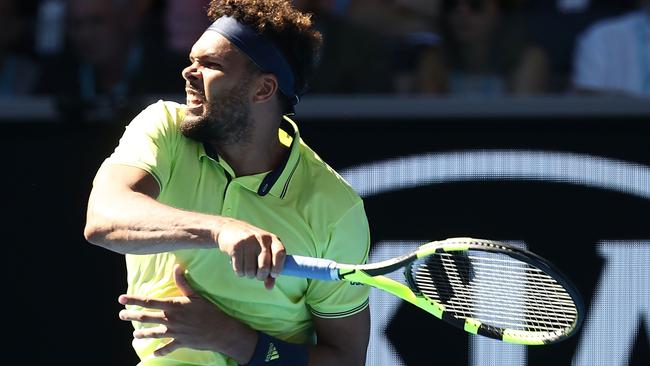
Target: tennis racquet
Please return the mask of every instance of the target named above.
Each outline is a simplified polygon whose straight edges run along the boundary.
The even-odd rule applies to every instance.
[[[361,265],[342,264],[326,259],[298,256],[287,256],[282,274],[312,279],[334,281],[342,280],[371,286],[390,293],[411,303],[443,320],[472,334],[477,334],[511,343],[530,345],[542,345],[558,342],[569,337],[579,329],[584,316],[584,307],[579,293],[569,280],[547,261],[534,253],[497,241],[468,238],[452,238],[425,244],[408,254],[381,262]],[[381,275],[395,271],[404,267],[405,285]]]

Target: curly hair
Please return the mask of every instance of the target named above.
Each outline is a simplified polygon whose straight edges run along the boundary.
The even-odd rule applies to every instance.
[[[214,21],[223,16],[230,16],[247,25],[271,40],[286,58],[295,75],[295,87],[299,95],[305,92],[308,82],[316,67],[319,60],[322,41],[321,34],[312,27],[311,14],[302,13],[293,7],[291,0],[211,0],[208,9],[208,16]]]

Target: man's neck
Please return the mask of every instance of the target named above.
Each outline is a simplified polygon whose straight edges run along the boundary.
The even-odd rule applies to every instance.
[[[212,147],[218,152],[219,156],[225,160],[235,172],[236,176],[247,176],[270,171],[278,167],[288,152],[286,147],[280,143],[278,136],[278,128],[276,125],[273,131],[269,129],[265,131],[257,130],[257,134],[254,133],[249,142],[243,142],[225,145],[218,145],[212,144]]]

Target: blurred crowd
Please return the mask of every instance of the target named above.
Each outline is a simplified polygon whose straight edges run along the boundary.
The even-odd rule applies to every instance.
[[[319,71],[310,84],[309,94],[375,94],[479,96],[526,95],[557,93],[611,93],[650,97],[650,0],[293,0],[296,7],[314,14],[315,23],[324,36],[324,42]],[[209,0],[48,0],[32,1],[0,0],[0,97],[43,95],[54,97],[62,111],[88,119],[106,118],[117,110],[127,109],[134,98],[182,95],[184,83],[180,75],[193,43],[209,24],[205,9]]]

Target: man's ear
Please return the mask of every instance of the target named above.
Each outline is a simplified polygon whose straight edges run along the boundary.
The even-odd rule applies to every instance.
[[[276,76],[272,74],[268,73],[262,73],[258,78],[256,85],[255,93],[253,97],[253,103],[262,103],[267,101],[273,97],[278,88],[278,84]]]

